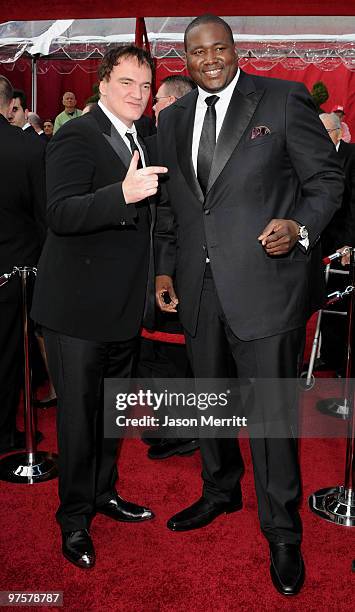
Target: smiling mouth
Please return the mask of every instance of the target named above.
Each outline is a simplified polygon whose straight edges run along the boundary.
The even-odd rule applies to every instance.
[[[222,68],[218,68],[218,69],[207,70],[203,72],[208,76],[212,76],[211,77],[217,76],[222,72]]]

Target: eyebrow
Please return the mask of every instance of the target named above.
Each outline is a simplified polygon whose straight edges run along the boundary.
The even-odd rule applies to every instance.
[[[216,41],[218,42],[214,42],[208,45],[205,45],[201,44],[190,47],[189,51],[190,50],[195,50],[199,48],[211,47],[220,45],[224,45],[224,46],[228,45],[228,42],[226,41]]]
[[[138,82],[133,79],[129,77],[125,77],[123,76],[118,78],[119,81],[128,81],[132,83],[136,82]],[[151,85],[153,83],[150,81],[146,81],[142,83],[139,83],[144,85],[147,84]]]

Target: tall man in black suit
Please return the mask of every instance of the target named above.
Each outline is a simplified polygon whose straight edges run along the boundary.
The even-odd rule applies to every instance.
[[[60,506],[57,513],[63,536],[63,553],[67,559],[82,568],[91,568],[95,561],[94,548],[88,531],[93,514],[100,513],[119,521],[136,522],[153,518],[153,513],[148,509],[123,500],[115,491],[117,440],[103,438],[103,382],[105,377],[130,377],[135,358],[138,333],[143,316],[148,320],[155,301],[149,291],[153,286],[153,264],[151,237],[156,207],[148,199],[157,192],[158,174],[166,169],[149,167],[144,144],[137,136],[134,122],[142,115],[150,95],[153,69],[153,62],[145,51],[132,46],[112,49],[105,56],[99,69],[100,102],[90,113],[66,123],[54,136],[47,148],[48,223],[50,230],[40,261],[32,312],[32,317],[42,325],[50,370],[58,399],[59,482]],[[144,167],[137,168],[139,157]]]
[[[157,300],[163,311],[175,311],[177,303],[194,374],[197,378],[226,376],[226,354],[231,350],[240,378],[296,378],[309,302],[309,264],[320,234],[339,205],[343,186],[343,177],[333,148],[303,85],[248,75],[239,70],[231,29],[226,22],[211,14],[193,20],[184,34],[188,71],[199,88],[160,113],[158,135],[160,158],[169,168],[168,190],[171,203],[171,230],[157,234]],[[250,439],[261,528],[270,545],[272,579],[279,592],[289,595],[297,593],[303,584],[304,568],[300,551],[301,531],[298,503],[301,493],[296,441],[289,432],[284,438]],[[201,439],[204,487],[202,497],[190,507],[171,518],[168,523],[170,530],[181,531],[202,527],[224,512],[237,511],[242,505],[240,481],[244,465],[235,439]],[[264,396],[258,409],[266,415],[274,408]],[[165,305],[164,294],[168,290],[171,304]],[[171,280],[175,272],[177,297]]]
[[[36,266],[45,237],[45,191],[44,148],[39,140],[31,143],[20,128],[10,126],[7,119],[14,103],[12,86],[5,77],[0,76],[0,169],[1,173],[0,190],[0,276],[11,271],[14,266]],[[5,285],[0,288],[0,454],[20,448],[25,448],[25,438],[23,432],[16,431],[16,412],[21,384],[23,357],[21,311],[21,289],[19,277],[15,276]]]

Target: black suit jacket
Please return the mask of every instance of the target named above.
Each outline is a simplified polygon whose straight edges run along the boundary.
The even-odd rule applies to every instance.
[[[40,250],[45,238],[45,190],[44,149],[39,142],[31,143],[21,129],[10,125],[5,117],[0,113],[0,170],[1,174],[0,187],[0,275],[11,271],[14,266],[36,266],[40,254]],[[14,285],[11,281],[6,285],[0,288],[0,301],[17,300],[17,292],[13,291]]]
[[[126,340],[135,336],[140,328],[145,305],[148,323],[153,301],[153,258],[150,250],[152,227],[155,219],[155,205],[146,200],[135,205],[126,205],[121,187],[131,159],[129,149],[102,110],[97,106],[90,113],[66,123],[55,135],[47,147],[47,178],[48,204],[47,219],[50,230],[40,261],[31,316],[41,324],[56,331],[84,339],[100,341]],[[149,278],[150,299],[146,301],[148,272]]]
[[[334,216],[322,234],[322,247],[324,255],[328,255],[345,245],[355,246],[355,145],[340,141],[338,152],[338,156],[345,175],[345,187],[341,207],[336,212]]]
[[[309,312],[312,259],[319,236],[340,204],[343,188],[343,176],[335,150],[315,111],[313,103],[303,84],[247,75],[241,71],[216,146],[206,197],[202,193],[192,165],[191,148],[197,91],[190,92],[159,115],[158,144],[160,159],[169,169],[168,191],[171,204],[170,214],[164,214],[162,224],[158,224],[156,237],[157,273],[174,275],[175,271],[181,323],[191,335],[195,333],[207,252],[210,259],[215,284],[224,313],[233,332],[243,340],[251,340],[284,332],[302,326]],[[285,257],[268,257],[257,239],[263,229],[272,218],[294,219],[308,228],[311,247],[307,253],[298,245]],[[253,128],[266,126],[271,133],[252,138]]]

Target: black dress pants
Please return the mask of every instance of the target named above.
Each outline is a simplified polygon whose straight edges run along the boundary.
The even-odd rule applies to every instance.
[[[125,378],[131,376],[136,357],[137,339],[119,342],[95,342],[68,336],[43,328],[44,336],[49,368],[58,399],[57,420],[57,428],[59,459],[59,489],[60,505],[56,516],[64,532],[88,528],[95,511],[95,507],[111,499],[118,473],[116,465],[118,443],[116,439],[104,439],[103,434],[103,386],[105,377],[116,377]]]
[[[16,415],[22,381],[23,361],[23,349],[20,292],[19,287],[19,300],[11,302],[0,302],[0,451],[14,445],[14,437],[16,429]],[[17,283],[18,279],[16,278],[9,282]]]
[[[209,265],[207,265],[201,299],[197,331],[194,337],[186,334],[187,348],[195,378],[227,378],[229,374],[228,365],[229,354],[233,356],[238,378],[246,379],[255,378],[266,379],[293,378],[297,377],[304,341],[304,329],[298,329],[275,336],[249,341],[242,341],[233,334],[226,320],[218,298]],[[284,428],[286,436],[275,438],[270,436],[250,438],[259,516],[262,531],[269,541],[277,542],[300,543],[302,529],[298,510],[301,488],[296,440],[285,416]],[[215,501],[231,501],[240,495],[240,479],[243,473],[243,462],[237,440],[233,438],[200,439],[203,468],[204,496]],[[272,399],[261,393],[258,399],[258,413],[268,418],[268,412],[273,411]],[[282,395],[284,385],[278,390]]]

